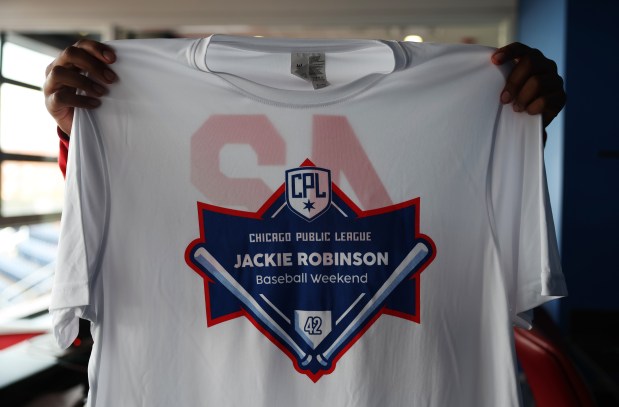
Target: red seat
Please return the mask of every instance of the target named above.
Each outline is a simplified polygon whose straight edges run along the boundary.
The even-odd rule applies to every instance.
[[[16,344],[34,337],[46,332],[32,332],[30,333],[4,334],[0,335],[0,350],[10,347]]]
[[[556,336],[548,326],[552,321],[545,314],[538,317],[537,313],[535,319],[536,326],[531,330],[527,330],[520,328],[515,328],[515,344],[517,355],[530,387],[537,407],[593,407],[595,404],[589,390],[567,355]],[[544,327],[548,328],[543,332]]]

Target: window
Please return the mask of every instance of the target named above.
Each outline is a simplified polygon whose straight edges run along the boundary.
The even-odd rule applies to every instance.
[[[3,33],[0,37],[0,226],[15,225],[40,222],[59,218],[62,206],[63,192],[63,178],[57,166],[58,142],[53,133],[56,125],[45,109],[42,91],[45,68],[53,59],[59,50],[27,37]]]

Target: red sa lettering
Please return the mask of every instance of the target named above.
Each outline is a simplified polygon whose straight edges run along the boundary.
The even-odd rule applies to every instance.
[[[209,118],[191,139],[191,181],[213,203],[225,206],[242,206],[250,210],[256,210],[274,192],[261,178],[230,178],[220,171],[220,153],[224,146],[231,144],[242,144],[249,145],[257,155],[259,165],[286,165],[285,141],[265,115],[214,115]],[[359,200],[358,205],[366,210],[392,204],[385,188],[346,117],[338,116],[317,115],[313,117],[313,131],[311,160],[317,165],[331,170],[333,183],[339,184],[342,175],[345,176]]]

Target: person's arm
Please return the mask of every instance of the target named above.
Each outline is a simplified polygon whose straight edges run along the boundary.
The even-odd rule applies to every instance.
[[[557,71],[557,66],[555,62],[545,57],[539,50],[531,48],[521,43],[513,43],[496,50],[492,56],[492,62],[497,65],[509,62],[516,62],[507,79],[506,84],[500,96],[501,102],[505,104],[512,103],[514,111],[519,112],[526,111],[530,115],[541,114],[544,128],[555,118],[565,105],[566,99],[563,80]]]
[[[59,163],[61,171],[65,173],[67,153],[74,112],[75,107],[90,109],[98,107],[101,102],[99,98],[108,92],[107,86],[117,80],[116,74],[108,66],[116,61],[116,56],[112,48],[102,43],[90,40],[82,40],[64,50],[60,54],[46,69],[46,80],[43,88],[45,99],[46,108],[58,125],[57,132],[60,140]]]

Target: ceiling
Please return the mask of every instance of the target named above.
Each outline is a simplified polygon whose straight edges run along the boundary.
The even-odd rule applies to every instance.
[[[308,37],[351,37],[400,39],[409,34],[421,35],[426,40],[442,42],[475,42],[490,45],[498,45],[511,39],[516,0],[339,0],[314,0],[305,2],[286,0],[112,0],[103,1],[83,0],[0,0],[0,30],[52,32],[65,31],[101,32],[104,38],[118,38],[130,31],[145,35],[166,32],[183,35],[202,35],[217,32],[251,35]]]

